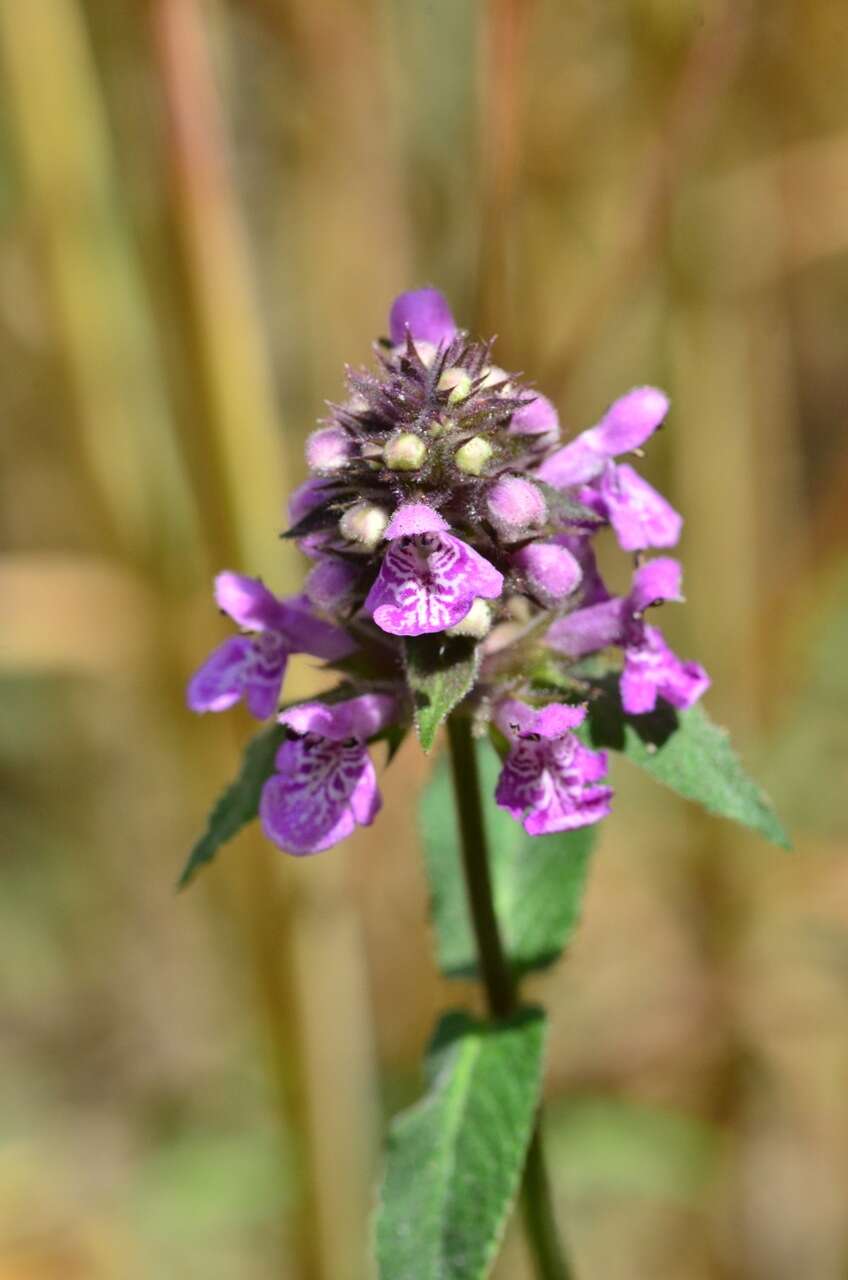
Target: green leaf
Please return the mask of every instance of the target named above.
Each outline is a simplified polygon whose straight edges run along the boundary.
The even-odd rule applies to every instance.
[[[541,1010],[523,1009],[507,1022],[482,1026],[462,1013],[447,1014],[440,1023],[426,1059],[429,1088],[423,1099],[392,1121],[376,1223],[379,1280],[483,1280],[495,1255],[520,1181],[541,1087],[545,1026]]]
[[[413,698],[416,727],[421,745],[428,752],[433,744],[437,730],[447,716],[472,688],[479,668],[479,658],[476,641],[468,637],[449,637],[442,634],[408,637],[404,642],[404,655],[407,683]]]
[[[518,974],[548,967],[559,957],[577,923],[590,857],[597,835],[594,826],[550,836],[532,837],[492,799],[500,765],[496,752],[488,741],[478,743],[478,760],[485,803],[485,813],[495,904],[508,957]],[[462,977],[476,973],[476,951],[463,880],[456,813],[447,759],[440,759],[422,799],[421,823],[440,967],[447,976]]]
[[[275,724],[255,735],[246,747],[239,775],[221,795],[210,814],[205,832],[196,843],[192,850],[178,882],[178,889],[184,888],[201,867],[213,859],[221,845],[233,837],[240,829],[257,816],[262,786],[273,771],[275,757],[285,735],[285,727]]]
[[[654,712],[638,716],[625,715],[614,685],[606,683],[600,696],[590,701],[586,735],[593,746],[611,748],[622,753],[677,793],[699,804],[712,814],[734,820],[760,833],[778,846],[789,849],[791,842],[767,797],[749,776],[731,747],[727,731],[715,725],[699,705],[678,713],[666,703],[660,703]]]

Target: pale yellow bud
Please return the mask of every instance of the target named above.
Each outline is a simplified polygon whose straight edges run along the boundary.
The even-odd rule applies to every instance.
[[[447,634],[451,636],[466,636],[477,639],[481,639],[487,635],[491,628],[492,622],[492,609],[484,599],[478,597],[474,601],[467,615],[456,624],[447,630]]]
[[[466,474],[476,476],[481,474],[485,466],[492,456],[494,451],[488,440],[480,436],[474,436],[457,450],[454,460],[458,468]]]
[[[469,374],[463,369],[459,367],[453,367],[444,371],[440,377],[438,384],[439,390],[450,390],[449,403],[456,404],[467,398],[471,388],[472,380]]]
[[[343,537],[350,542],[356,544],[357,548],[368,551],[373,550],[381,541],[389,520],[388,514],[383,508],[367,502],[361,502],[348,509],[341,518],[338,526]]]
[[[425,442],[421,437],[411,432],[400,432],[387,441],[383,453],[385,464],[389,469],[399,471],[415,471],[421,467],[426,457],[427,449]]]

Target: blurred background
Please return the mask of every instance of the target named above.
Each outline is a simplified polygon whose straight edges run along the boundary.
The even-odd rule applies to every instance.
[[[845,1280],[848,1269],[848,861],[846,845],[848,586],[848,12],[841,0],[487,0],[0,0],[0,839],[3,861],[0,900],[0,1280],[363,1280],[372,1192],[386,1118],[419,1092],[418,1061],[438,1009],[476,995],[435,977],[413,803],[430,767],[411,742],[384,778],[381,822],[324,857],[289,862],[248,831],[182,896],[174,880],[251,727],[237,714],[197,721],[183,707],[184,680],[226,628],[210,600],[210,574],[221,565],[262,575],[281,592],[295,590],[303,567],[278,537],[286,495],[303,477],[302,440],[341,388],[343,362],[366,363],[394,293],[429,282],[448,292],[460,323],[499,336],[496,354],[555,398],[568,432],[583,428],[630,385],[655,381],[672,394],[670,426],[652,442],[644,470],[688,517],[682,548],[689,604],[663,620],[677,646],[714,674],[707,705],[767,785],[798,844],[791,856],[696,812],[621,765],[615,818],[604,826],[579,931],[565,963],[531,987],[553,1010],[547,1135],[562,1225],[585,1280]],[[497,1276],[529,1277],[519,1233],[511,1229]],[[287,694],[309,695],[319,677],[305,662],[293,669]]]

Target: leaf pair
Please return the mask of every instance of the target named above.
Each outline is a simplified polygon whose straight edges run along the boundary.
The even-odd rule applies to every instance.
[[[376,1238],[380,1280],[479,1280],[486,1275],[497,1251],[520,1181],[541,1089],[545,1028],[544,1014],[538,1009],[524,1009],[504,1023],[483,1026],[462,1013],[448,1013],[440,1022],[424,1063],[430,1086],[423,1099],[392,1122],[376,1223]]]

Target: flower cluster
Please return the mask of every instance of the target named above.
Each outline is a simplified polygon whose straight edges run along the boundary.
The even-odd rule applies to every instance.
[[[614,402],[597,424],[564,444],[553,403],[493,363],[491,346],[458,329],[444,297],[433,288],[400,295],[391,309],[388,337],[377,344],[377,371],[348,370],[348,396],[309,438],[305,449],[311,476],[290,498],[291,536],[312,563],[300,596],[280,601],[259,581],[226,571],[216,579],[216,603],[242,630],[215,650],[189,683],[188,704],[196,711],[221,711],[243,698],[252,714],[263,720],[277,708],[289,653],[310,653],[342,673],[343,684],[322,700],[288,707],[278,717],[287,732],[262,794],[260,816],[268,837],[292,855],[324,850],[375,817],[381,803],[368,742],[402,733],[414,717],[406,678],[415,646],[429,646],[431,660],[473,650],[475,677],[462,705],[482,733],[489,724],[505,759],[494,799],[535,836],[595,823],[610,811],[605,754],[586,747],[578,735],[600,674],[617,676],[622,712],[637,716],[653,710],[659,697],[679,710],[691,706],[710,684],[703,667],[677,658],[646,614],[650,607],[680,599],[680,564],[665,555],[647,559],[645,553],[676,545],[682,518],[621,456],[637,453],[667,417],[668,399],[654,387],[638,387]],[[636,562],[628,594],[612,595],[597,568],[594,543],[607,529]]]

